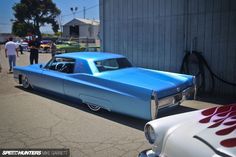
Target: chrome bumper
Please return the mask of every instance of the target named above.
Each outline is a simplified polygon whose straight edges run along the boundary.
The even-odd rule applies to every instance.
[[[188,88],[182,91],[183,98],[184,100],[189,99],[194,99],[195,100],[196,99],[197,89],[196,85],[193,86]]]
[[[174,95],[169,96],[161,99],[158,99],[157,95],[159,94],[155,91],[152,92],[150,106],[151,119],[153,120],[157,118],[158,110],[163,108],[167,108],[179,105],[182,102],[187,99],[195,99],[196,97],[196,86],[192,86],[185,89],[181,92]]]
[[[159,155],[155,154],[155,152],[153,150],[149,149],[147,150],[145,150],[139,153],[138,156],[139,157],[159,157]]]
[[[169,96],[161,99],[159,100],[158,101],[158,107],[159,109],[167,107],[170,107],[178,105],[182,102],[187,99],[195,99],[196,94],[196,90],[195,86],[192,86],[187,88],[181,92],[174,95]]]

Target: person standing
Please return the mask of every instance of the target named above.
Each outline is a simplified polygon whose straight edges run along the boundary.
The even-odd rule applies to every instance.
[[[55,56],[56,52],[56,46],[54,42],[51,42],[51,46],[50,46],[52,58]]]
[[[23,52],[23,48],[21,44],[19,46],[20,53],[23,54],[25,54]]]
[[[37,41],[35,36],[32,36],[32,40],[29,42],[30,54],[30,64],[34,64],[35,61],[35,64],[38,64],[38,55],[39,51],[38,50],[40,46],[40,43]]]
[[[9,65],[10,69],[9,67],[9,72],[12,72],[13,68],[16,64],[16,56],[19,57],[18,53],[18,49],[17,49],[18,47],[16,43],[14,41],[13,43],[13,38],[11,37],[10,36],[9,40],[5,45],[5,53],[6,59],[7,57],[9,61]]]

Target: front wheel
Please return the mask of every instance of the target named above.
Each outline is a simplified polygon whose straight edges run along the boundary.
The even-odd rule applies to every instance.
[[[22,76],[22,84],[23,88],[27,89],[31,87],[27,76]]]
[[[87,103],[87,105],[89,108],[91,110],[96,112],[100,110],[102,108],[96,105]]]

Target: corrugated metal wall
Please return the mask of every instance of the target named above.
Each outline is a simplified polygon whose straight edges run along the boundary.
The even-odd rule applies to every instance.
[[[123,54],[129,58],[134,65],[144,67],[168,71],[179,72],[182,60],[186,50],[192,49],[201,52],[215,73],[226,80],[236,83],[236,0],[100,0],[100,10],[101,30],[102,46],[104,51]],[[232,95],[236,97],[236,88],[216,81],[216,85],[217,93],[221,95]]]

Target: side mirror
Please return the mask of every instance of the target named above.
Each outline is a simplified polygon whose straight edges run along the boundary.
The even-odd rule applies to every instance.
[[[41,64],[38,66],[41,68],[44,66]]]

